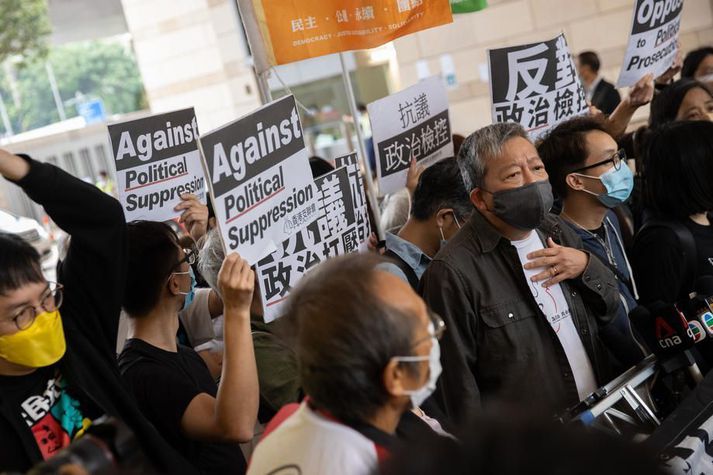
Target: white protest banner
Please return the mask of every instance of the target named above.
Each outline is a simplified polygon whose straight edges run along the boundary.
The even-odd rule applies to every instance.
[[[201,137],[202,151],[204,155],[206,172],[218,225],[227,253],[237,252],[252,265],[276,249],[277,245],[312,221],[316,215],[315,192],[300,120],[294,97],[290,95],[266,105],[254,112]]]
[[[281,247],[271,254],[258,262],[256,269],[264,310],[264,319],[268,323],[283,315],[285,302],[291,290],[307,272],[330,257],[358,251],[359,245],[367,240],[370,232],[365,195],[356,154],[336,159],[339,168],[315,180],[318,191],[317,218],[305,228],[283,242]]]
[[[376,156],[380,193],[385,194],[395,192],[405,187],[407,173],[411,158],[415,158],[420,164],[428,166],[446,157],[453,155],[453,147],[446,89],[441,78],[434,76],[404,90],[371,103],[367,106],[372,128],[373,139]]]
[[[180,195],[186,193],[196,194],[202,203],[206,202],[206,185],[197,142],[198,132],[194,110],[191,108],[130,121],[111,124],[108,127],[113,153],[120,202],[123,204],[126,221],[141,220],[164,221],[179,217],[181,212],[174,211],[174,207],[180,203]]]
[[[559,123],[575,116],[587,113],[588,108],[583,87],[575,70],[575,66],[564,34],[560,34],[557,38],[544,42],[489,50],[490,88],[492,103],[492,120],[497,123],[514,122],[521,124],[528,132],[531,139],[535,140]]]
[[[648,73],[652,73],[654,77],[660,76],[673,65],[678,49],[678,36],[680,29],[681,15],[683,7],[683,0],[636,0],[635,5],[632,29],[624,62],[617,83],[618,87],[632,86],[640,79]]]

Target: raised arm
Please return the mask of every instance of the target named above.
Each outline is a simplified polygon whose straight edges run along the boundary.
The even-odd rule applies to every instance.
[[[65,285],[64,318],[72,320],[67,322],[86,334],[113,358],[121,303],[125,281],[126,230],[122,207],[116,200],[95,187],[72,176],[55,166],[33,160],[25,155],[15,155],[0,149],[0,174],[21,187],[32,200],[43,206],[52,220],[70,236],[70,244],[67,256],[60,267],[59,280]]]

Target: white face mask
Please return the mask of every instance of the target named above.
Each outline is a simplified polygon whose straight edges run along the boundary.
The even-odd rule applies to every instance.
[[[421,388],[414,390],[405,390],[403,394],[410,396],[413,407],[418,407],[427,399],[432,395],[436,388],[437,381],[442,371],[440,359],[440,348],[438,340],[435,337],[435,328],[433,323],[429,323],[429,334],[432,335],[432,346],[428,356],[404,356],[394,357],[393,360],[404,362],[412,362],[429,361],[429,377],[426,383]]]
[[[444,247],[448,240],[446,239],[441,226],[439,226],[439,230],[441,235],[440,249]],[[461,226],[454,212],[453,214],[453,218],[456,225],[459,230],[461,229]]]

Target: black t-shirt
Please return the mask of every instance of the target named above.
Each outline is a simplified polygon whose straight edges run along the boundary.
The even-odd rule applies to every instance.
[[[119,358],[119,366],[124,379],[136,399],[141,410],[171,445],[179,451],[199,470],[207,474],[236,474],[245,473],[246,463],[238,444],[211,443],[198,441],[187,438],[181,431],[181,420],[185,411],[192,400],[203,392],[215,397],[217,393],[217,386],[204,362],[192,348],[179,345],[176,353],[163,350],[137,339],[128,339]]]
[[[704,276],[713,276],[713,225],[709,226],[701,225],[689,220],[685,224],[693,234],[697,250],[697,280]]]
[[[1,403],[4,414],[16,416],[10,418],[0,417],[0,440],[0,457],[2,470],[23,470],[32,464],[18,434],[21,429],[31,432],[37,446],[42,459],[48,459],[82,435],[85,429],[90,426],[92,421],[102,415],[102,411],[64,377],[54,365],[46,368],[41,368],[28,375],[22,376],[0,376],[0,385],[3,389]]]
[[[681,300],[685,300],[690,292],[694,289],[695,281],[704,276],[713,276],[713,226],[703,226],[688,219],[682,222],[687,229],[692,233],[696,248],[696,276],[686,275],[686,263],[681,256],[682,245],[673,230],[660,226],[654,227],[639,235],[635,242],[632,263],[635,273],[641,303],[645,305],[658,300],[668,303],[674,303]]]

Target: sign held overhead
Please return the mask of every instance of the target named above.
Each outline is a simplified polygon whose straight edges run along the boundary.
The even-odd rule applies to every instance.
[[[124,208],[126,221],[141,220],[166,221],[178,217],[181,213],[173,210],[180,202],[180,196],[185,193],[195,194],[204,204],[206,200],[206,185],[197,144],[198,132],[194,110],[191,108],[125,122],[115,123],[108,126],[114,159],[120,201]]]

